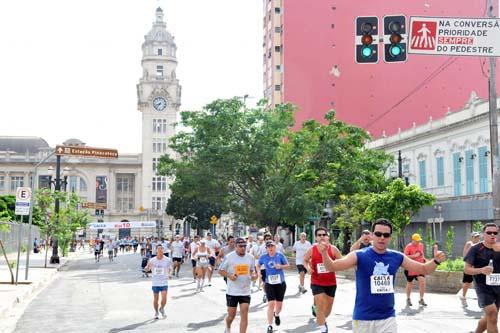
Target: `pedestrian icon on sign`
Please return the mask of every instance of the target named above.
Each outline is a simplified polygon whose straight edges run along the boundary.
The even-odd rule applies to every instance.
[[[436,45],[436,34],[437,26],[436,22],[428,21],[412,21],[411,45],[412,49],[417,50],[431,50],[435,49]]]

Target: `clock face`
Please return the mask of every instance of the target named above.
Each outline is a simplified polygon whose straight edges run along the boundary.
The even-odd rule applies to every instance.
[[[158,111],[162,111],[166,108],[167,104],[167,101],[162,97],[156,97],[153,101],[153,107]]]

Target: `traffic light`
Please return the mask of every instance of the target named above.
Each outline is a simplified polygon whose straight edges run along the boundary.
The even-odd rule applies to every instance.
[[[356,63],[378,63],[378,18],[374,16],[368,16],[366,17],[357,17],[356,20],[355,52],[355,57]]]
[[[403,15],[392,15],[388,16],[384,16],[383,20],[384,22],[384,61],[387,63],[399,62],[403,62],[407,61],[407,38],[406,17]]]

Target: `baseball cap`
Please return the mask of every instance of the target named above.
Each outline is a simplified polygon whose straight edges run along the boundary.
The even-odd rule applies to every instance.
[[[246,244],[246,240],[244,238],[238,237],[235,242],[235,244]]]
[[[266,247],[275,246],[276,246],[276,243],[273,241],[267,241],[266,243]]]
[[[475,237],[480,236],[480,233],[478,232],[472,232],[471,235],[471,237]]]
[[[206,232],[208,233],[205,235],[210,236],[212,235],[211,232]]]
[[[412,240],[415,241],[421,241],[422,239],[420,235],[421,234],[415,233],[412,235]]]

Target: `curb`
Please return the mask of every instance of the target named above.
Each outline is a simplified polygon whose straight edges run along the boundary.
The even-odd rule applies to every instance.
[[[20,303],[33,294],[37,291],[41,290],[47,286],[51,282],[55,279],[56,274],[72,259],[68,258],[64,263],[59,265],[56,269],[51,269],[47,275],[36,282],[30,284],[28,288],[22,293],[15,298],[13,302],[5,307],[0,307],[0,319],[7,317],[12,310]]]

